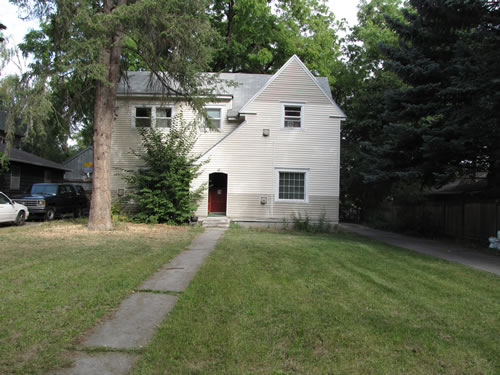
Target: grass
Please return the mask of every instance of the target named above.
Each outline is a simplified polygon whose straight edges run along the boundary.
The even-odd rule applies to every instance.
[[[160,225],[155,226],[120,224],[111,233],[87,232],[84,220],[74,221],[57,221],[36,226],[0,228],[0,374],[42,374],[53,368],[59,367],[67,363],[64,353],[78,343],[78,338],[96,325],[99,319],[114,308],[145,279],[184,248],[190,241],[195,232],[185,227],[176,228]]]
[[[261,232],[232,227],[226,234],[186,291],[180,296],[177,304],[134,369],[133,374],[419,374],[499,374],[500,368],[500,277],[343,233],[319,235],[297,233]]]

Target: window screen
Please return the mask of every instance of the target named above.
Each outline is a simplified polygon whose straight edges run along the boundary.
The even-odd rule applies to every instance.
[[[156,108],[156,127],[160,128],[171,127],[172,117],[172,108],[168,107],[165,107],[161,108]]]

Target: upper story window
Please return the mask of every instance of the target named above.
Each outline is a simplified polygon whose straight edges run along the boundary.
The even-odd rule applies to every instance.
[[[151,127],[152,125],[152,107],[135,107],[135,122],[134,124],[136,128],[140,128]]]
[[[222,120],[221,115],[222,111],[221,108],[205,108],[206,112],[213,128],[220,129],[221,129],[221,122]]]
[[[156,114],[155,121],[156,119],[155,127],[160,128],[167,128],[171,127],[172,119],[172,111],[173,113],[172,107],[159,107],[157,108],[156,109]]]
[[[304,112],[304,104],[282,104],[282,127],[287,128],[299,128],[297,129],[303,128]]]
[[[173,116],[173,107],[169,106],[136,106],[133,110],[133,126],[137,128],[145,128],[150,127],[163,128],[167,128],[171,127]]]
[[[277,180],[278,178],[277,188],[278,190],[276,196],[278,201],[302,201],[307,202],[307,170],[277,170]]]

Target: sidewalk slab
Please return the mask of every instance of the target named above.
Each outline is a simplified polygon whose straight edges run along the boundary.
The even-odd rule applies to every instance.
[[[80,351],[76,356],[73,367],[59,370],[58,371],[49,373],[49,375],[92,375],[96,374],[103,375],[125,375],[129,373],[132,366],[139,357],[135,354],[112,352],[88,354]]]
[[[205,232],[195,238],[192,242],[187,248],[187,250],[201,250],[212,251],[215,247],[218,240],[227,228],[218,229],[220,228],[214,229],[210,228],[205,230]]]
[[[500,276],[500,256],[490,255],[478,252],[457,244],[441,241],[426,239],[373,229],[359,224],[342,223],[339,228],[354,233],[392,245],[453,262],[469,266],[477,269],[495,274]]]
[[[89,337],[84,343],[84,346],[91,347],[103,347],[121,349],[126,349],[139,348],[148,344],[155,332],[158,325],[164,320],[166,316],[173,308],[177,300],[176,296],[163,294],[147,293],[134,293],[123,301],[114,315],[110,320],[103,322]]]
[[[209,229],[194,239],[190,246],[187,247],[187,251],[182,252],[169,263],[154,274],[147,280],[139,286],[139,290],[147,290],[168,292],[169,291],[180,292],[185,290],[203,263],[210,253],[215,247],[217,241],[225,230],[213,229]]]
[[[165,291],[163,292],[173,291],[180,292],[186,289],[198,270],[204,262],[205,258],[209,255],[209,251],[199,250],[191,250],[182,253],[161,269],[152,275],[152,277],[139,286],[138,290],[142,290]]]

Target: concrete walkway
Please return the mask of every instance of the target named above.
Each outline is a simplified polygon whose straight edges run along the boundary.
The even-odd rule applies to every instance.
[[[111,318],[100,325],[91,333],[83,344],[84,350],[75,353],[73,367],[50,373],[56,375],[121,375],[128,374],[139,355],[132,352],[149,344],[154,335],[157,327],[174,307],[177,301],[177,296],[168,293],[173,292],[177,293],[185,290],[196,273],[215,246],[225,229],[206,229],[204,233],[196,237],[188,247],[168,264],[164,266],[140,286],[137,291],[125,299]]]
[[[414,237],[373,229],[362,225],[347,223],[343,223],[339,225],[340,229],[351,232],[392,245],[411,250],[457,263],[495,274],[500,276],[500,256],[490,255],[471,250],[471,249],[449,242],[431,240]]]

